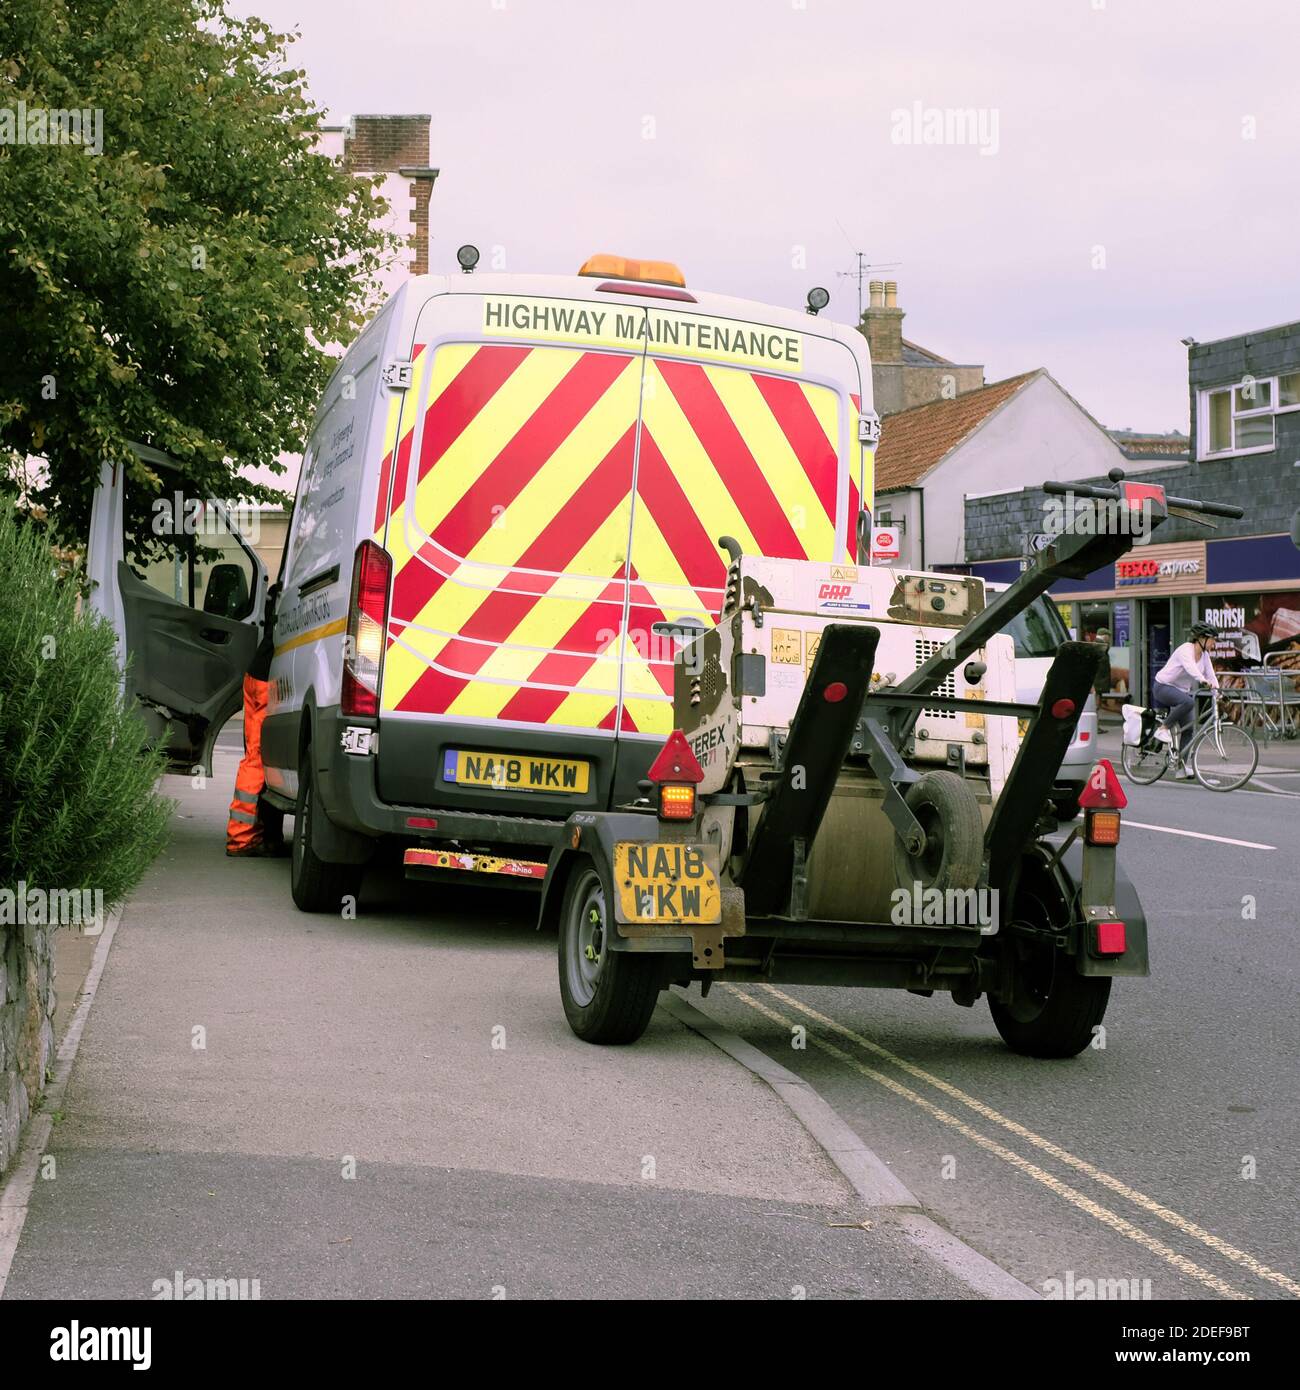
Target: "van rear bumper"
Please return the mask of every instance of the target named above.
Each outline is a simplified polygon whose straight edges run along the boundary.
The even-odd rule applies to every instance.
[[[636,787],[658,749],[657,741],[629,741],[606,736],[462,725],[439,721],[380,721],[377,751],[363,756],[342,751],[343,729],[374,722],[342,717],[337,707],[316,710],[313,744],[317,786],[323,808],[335,826],[374,838],[391,836],[406,839],[454,839],[471,843],[549,846],[560,842],[565,820],[575,811],[602,809],[632,800],[639,794]],[[446,751],[459,748],[496,750],[587,761],[592,769],[587,793],[565,796],[458,787],[443,776]]]

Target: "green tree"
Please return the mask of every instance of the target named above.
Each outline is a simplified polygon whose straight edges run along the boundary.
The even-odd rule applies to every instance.
[[[397,244],[374,220],[388,209],[372,178],[360,179],[314,151],[323,113],[307,96],[304,73],[287,65],[289,41],[258,19],[232,16],[225,0],[8,0],[0,9],[0,408],[0,487],[26,491],[66,538],[84,536],[101,459],[123,459],[129,466],[127,533],[132,552],[147,544],[150,497],[165,486],[127,447],[129,439],[151,444],[178,460],[184,472],[164,483],[192,495],[277,500],[277,490],[244,482],[238,470],[256,464],[279,470],[278,454],[300,449],[333,360],[323,346],[350,341],[378,296],[377,273]],[[54,111],[89,112],[80,141],[48,142]],[[47,460],[30,486],[29,454]]]

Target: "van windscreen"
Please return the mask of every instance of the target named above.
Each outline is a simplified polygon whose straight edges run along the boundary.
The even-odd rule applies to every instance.
[[[1013,638],[1016,656],[1022,658],[1037,658],[1054,656],[1059,645],[1069,639],[1069,634],[1058,611],[1046,596],[1042,596],[1012,620],[1004,630]]]

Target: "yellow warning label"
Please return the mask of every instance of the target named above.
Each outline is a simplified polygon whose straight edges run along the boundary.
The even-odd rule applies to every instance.
[[[985,725],[985,716],[969,711],[965,713],[965,727],[969,729],[983,729]],[[968,690],[965,697],[972,700],[981,700],[985,697],[982,690]]]
[[[822,637],[821,633],[808,632],[805,656],[805,665],[810,670],[813,664]]]
[[[640,352],[647,346],[656,354],[727,362],[753,367],[772,367],[793,372],[802,370],[803,339],[799,333],[746,321],[656,309],[622,308],[583,301],[488,295],[483,299],[483,330],[486,335],[581,343]]]
[[[774,628],[771,631],[771,659],[775,663],[798,665],[802,663],[802,633],[798,630]]]
[[[830,580],[835,580],[852,582],[856,583],[859,577],[857,568],[852,566],[830,566]]]

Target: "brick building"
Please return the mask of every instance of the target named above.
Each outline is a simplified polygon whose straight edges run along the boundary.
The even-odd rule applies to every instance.
[[[906,312],[897,305],[897,282],[870,281],[869,286],[869,305],[863,312],[860,330],[868,340],[872,363],[874,408],[881,418],[934,401],[947,400],[984,386],[983,365],[959,365],[902,337],[902,322]]]
[[[383,115],[358,114],[345,125],[324,127],[320,151],[341,159],[345,167],[356,174],[383,174],[381,190],[393,209],[388,228],[404,240],[409,248],[389,269],[383,280],[386,293],[393,291],[407,275],[428,273],[430,266],[430,233],[429,210],[431,195],[439,170],[430,166],[430,114]]]

